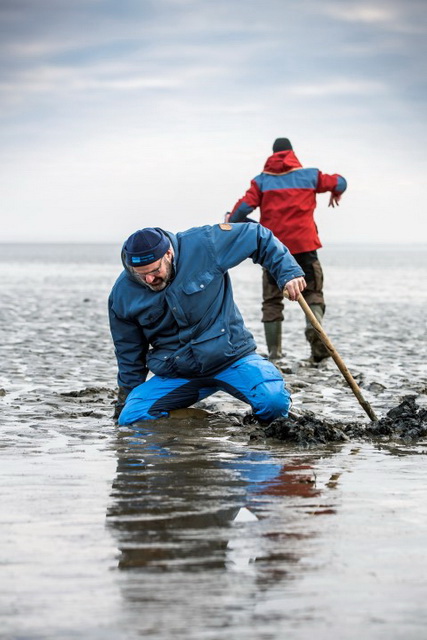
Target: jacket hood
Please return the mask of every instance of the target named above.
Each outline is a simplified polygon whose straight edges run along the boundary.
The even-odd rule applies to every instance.
[[[174,256],[173,260],[175,266],[178,258],[178,243],[176,235],[170,232],[161,229],[162,232],[167,236],[170,241],[170,244],[174,251]],[[121,260],[128,277],[139,284],[142,284],[141,281],[134,277],[132,273],[131,268],[126,262],[125,257],[124,246],[125,248],[126,240],[122,246],[121,255]]]
[[[263,171],[267,173],[278,174],[285,173],[293,169],[297,169],[303,167],[292,150],[287,150],[285,151],[277,152],[269,157],[265,163]]]

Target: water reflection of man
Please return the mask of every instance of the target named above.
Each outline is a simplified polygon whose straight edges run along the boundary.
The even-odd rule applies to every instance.
[[[118,458],[117,475],[113,485],[113,502],[108,512],[108,521],[117,538],[121,554],[118,565],[120,569],[150,568],[154,570],[179,569],[187,571],[225,567],[228,536],[221,532],[226,530],[245,502],[245,483],[234,472],[228,472],[209,456],[205,449],[202,456],[199,447],[195,447],[185,434],[179,433],[179,444],[172,422],[159,420],[154,433],[141,427],[131,435],[118,433]],[[192,424],[192,433],[197,432],[197,427]]]
[[[256,346],[253,336],[247,329],[234,301],[228,270],[248,258],[268,269],[282,290],[286,289],[291,300],[295,300],[306,286],[302,270],[284,245],[266,228],[253,223],[242,225],[223,224],[190,229],[175,235],[157,228],[148,228],[137,231],[125,241],[122,252],[124,270],[116,282],[109,298],[110,326],[117,356],[119,395],[116,414],[120,425],[167,416],[171,410],[189,406],[221,389],[250,405],[256,418],[269,422],[280,416],[287,417],[291,398],[284,384],[283,377],[272,363],[256,354]],[[156,375],[147,380],[149,370]]]
[[[313,481],[310,462],[290,461],[290,467],[273,459],[268,452],[243,449],[234,453],[213,442],[203,441],[206,425],[186,425],[158,420],[155,433],[143,428],[130,433],[119,432],[117,439],[118,466],[112,494],[113,501],[108,513],[108,521],[117,538],[120,551],[119,569],[149,568],[155,570],[178,569],[182,571],[225,568],[234,562],[236,556],[243,559],[239,550],[242,537],[242,527],[246,527],[248,546],[244,545],[247,563],[255,561],[257,556],[268,555],[261,538],[270,531],[249,528],[259,519],[258,506],[273,501],[278,497],[292,496],[298,499],[317,498],[320,494]],[[235,523],[241,534],[232,529]]]

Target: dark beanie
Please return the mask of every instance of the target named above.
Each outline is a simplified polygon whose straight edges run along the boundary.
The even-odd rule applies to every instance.
[[[170,241],[160,228],[145,228],[134,233],[126,240],[123,248],[126,264],[133,266],[142,266],[146,264],[150,264],[162,258],[170,247]]]
[[[291,143],[289,139],[287,138],[277,138],[274,143],[272,149],[274,154],[280,151],[292,150],[293,148]]]

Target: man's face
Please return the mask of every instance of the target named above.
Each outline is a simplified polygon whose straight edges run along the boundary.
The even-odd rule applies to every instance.
[[[132,267],[132,273],[147,286],[153,291],[160,291],[164,289],[171,280],[172,272],[172,251],[169,249],[163,257],[154,263],[138,267]]]

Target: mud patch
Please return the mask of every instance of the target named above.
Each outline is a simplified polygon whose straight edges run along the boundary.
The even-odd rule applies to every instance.
[[[61,392],[59,395],[66,397],[76,398],[87,397],[91,398],[95,402],[104,402],[105,397],[114,398],[116,394],[115,390],[110,388],[102,387],[88,387],[78,390],[69,391],[65,392]]]
[[[116,390],[100,386],[99,387],[91,386],[78,390],[65,391],[59,393],[60,401],[51,403],[58,410],[54,414],[56,418],[71,419],[85,418],[87,417],[104,420],[112,417],[113,413],[113,407],[116,397]]]
[[[415,396],[404,396],[402,402],[396,407],[389,410],[387,414],[378,421],[365,425],[357,423],[342,423],[320,418],[311,413],[300,415],[293,414],[286,418],[280,418],[266,426],[258,426],[249,433],[249,439],[254,440],[272,438],[306,447],[343,442],[351,440],[367,440],[374,441],[383,440],[410,443],[427,437],[427,409],[418,407]]]

